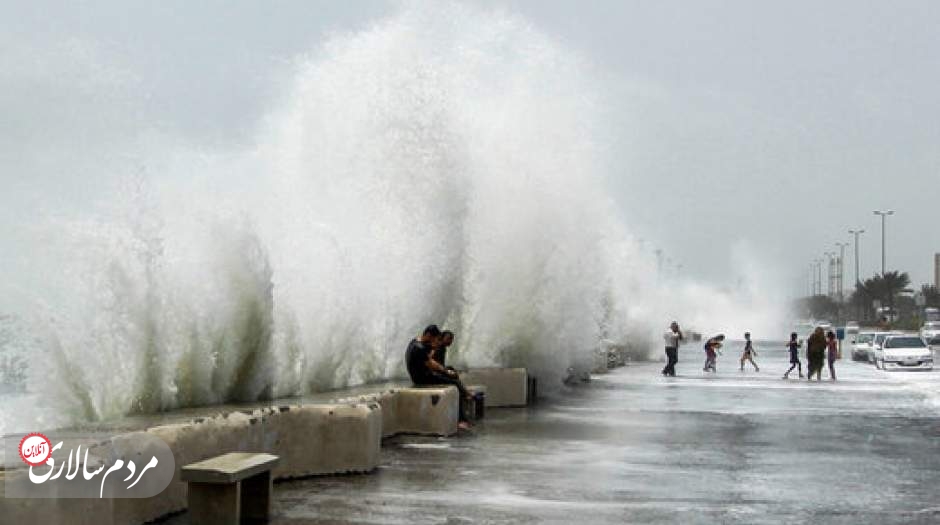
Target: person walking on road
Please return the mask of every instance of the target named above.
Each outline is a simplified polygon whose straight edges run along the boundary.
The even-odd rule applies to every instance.
[[[717,355],[720,355],[720,348],[725,338],[724,334],[720,334],[707,340],[704,346],[706,354],[706,359],[703,371],[716,373],[716,361]]]
[[[798,351],[801,345],[798,339],[798,334],[794,332],[790,334],[790,342],[786,345],[789,351],[791,367],[784,374],[783,379],[788,379],[789,373],[791,373],[794,368],[798,368],[799,378],[803,378],[802,370],[802,366],[799,358]]]
[[[667,360],[667,365],[663,368],[662,373],[665,376],[676,377],[675,365],[678,363],[678,349],[683,339],[683,336],[676,321],[673,321],[668,330],[664,333],[665,347],[665,352]]]
[[[829,331],[826,335],[827,339],[827,357],[831,380],[836,382],[836,375],[834,367],[834,363],[839,357],[838,341],[837,340],[836,335],[833,331]]]
[[[756,372],[759,372],[759,367],[753,359],[757,354],[756,350],[753,348],[753,344],[751,340],[751,334],[748,332],[744,334],[745,340],[745,347],[740,362],[740,370],[744,372],[744,366],[746,361],[751,363],[754,367]]]
[[[823,329],[822,327],[817,327],[811,336],[807,339],[808,381],[811,381],[814,375],[817,377],[817,381],[821,381],[821,372],[823,365],[827,344]]]

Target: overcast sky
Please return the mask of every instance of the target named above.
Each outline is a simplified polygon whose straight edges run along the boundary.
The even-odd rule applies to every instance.
[[[804,283],[809,261],[849,239],[848,228],[863,228],[861,270],[863,278],[880,269],[880,224],[872,209],[896,209],[888,224],[888,267],[909,271],[916,285],[933,280],[933,253],[940,251],[940,1],[875,2],[845,1],[812,2],[489,1],[478,4],[517,13],[564,47],[581,55],[602,80],[616,137],[611,193],[634,231],[684,266],[684,274],[720,281],[729,275],[731,246],[743,243],[759,257],[789,272],[795,286]],[[283,88],[291,59],[315,49],[329,33],[361,30],[400,9],[396,2],[130,2],[124,0],[89,2],[3,2],[0,26],[0,176],[13,196],[55,181],[61,187],[60,174],[44,173],[41,158],[73,148],[110,155],[109,146],[128,134],[154,127],[182,142],[214,148],[236,147],[249,140],[276,92]],[[74,190],[80,192],[98,167],[75,162]],[[89,121],[87,112],[100,107],[100,118]]]

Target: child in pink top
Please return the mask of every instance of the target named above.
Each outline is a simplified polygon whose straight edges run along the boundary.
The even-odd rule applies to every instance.
[[[835,334],[833,331],[829,331],[826,335],[827,338],[828,364],[832,381],[836,381],[836,375],[834,367],[834,362],[839,358],[838,353],[838,342]]]

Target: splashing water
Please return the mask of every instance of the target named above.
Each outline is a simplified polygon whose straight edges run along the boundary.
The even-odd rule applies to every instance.
[[[423,326],[434,321],[458,332],[454,359],[472,365],[522,365],[535,370],[549,385],[572,363],[590,357],[602,340],[654,339],[670,318],[695,314],[700,325],[711,323],[706,305],[719,294],[703,285],[663,287],[645,276],[656,275],[652,259],[639,251],[615,212],[604,188],[606,129],[596,81],[580,60],[516,17],[445,4],[429,10],[408,9],[364,32],[332,37],[315,52],[298,60],[292,88],[272,108],[251,150],[222,156],[182,150],[162,153],[161,172],[119,178],[112,196],[93,210],[50,215],[27,229],[37,258],[29,271],[42,276],[43,286],[20,294],[21,318],[30,324],[43,367],[33,367],[30,389],[56,401],[58,412],[83,421],[193,406],[297,394],[402,375],[403,346]],[[733,300],[723,299],[723,315],[732,315]]]

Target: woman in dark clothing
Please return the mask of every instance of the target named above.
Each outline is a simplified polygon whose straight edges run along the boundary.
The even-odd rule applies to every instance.
[[[824,331],[821,327],[817,327],[811,336],[807,340],[808,379],[812,380],[814,374],[816,375],[817,381],[821,381],[821,372],[825,358],[827,344]]]

